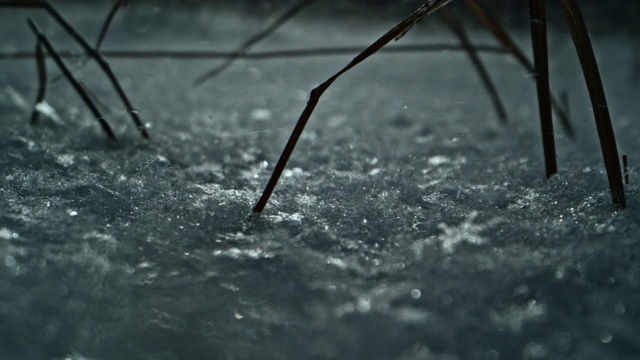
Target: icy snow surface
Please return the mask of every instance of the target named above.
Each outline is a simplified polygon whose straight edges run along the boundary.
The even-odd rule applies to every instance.
[[[239,61],[214,80],[194,89],[192,81],[221,60],[108,58],[150,132],[151,140],[141,139],[98,66],[80,56],[66,60],[76,75],[101,102],[120,141],[112,143],[51,61],[47,61],[50,81],[39,124],[28,123],[37,88],[36,64],[30,59],[0,61],[0,359],[640,359],[640,216],[637,167],[640,147],[637,29],[605,23],[592,7],[584,11],[590,23],[622,155],[630,154],[629,207],[622,212],[611,204],[592,114],[574,48],[554,6],[550,41],[553,90],[567,91],[578,139],[571,143],[557,126],[559,175],[545,180],[534,87],[531,77],[508,55],[482,54],[506,104],[511,122],[501,125],[464,52],[378,54],[336,82],[321,101],[265,213],[250,220],[252,208],[312,88],[348,62],[354,55]],[[233,50],[284,10],[281,1],[270,7],[188,5],[181,2],[133,2],[116,16],[103,50]],[[334,1],[332,6],[314,5],[252,51],[350,45],[367,46],[412,9],[414,1],[395,8]],[[32,15],[58,49],[79,49],[43,11],[2,9],[0,13],[0,52],[33,51],[35,42],[24,18]],[[93,42],[110,2],[53,2],[75,27]],[[456,43],[435,17],[422,22],[398,44]],[[497,13],[528,53],[526,8],[513,6],[515,12]],[[493,45],[492,38],[465,14],[475,42]]]

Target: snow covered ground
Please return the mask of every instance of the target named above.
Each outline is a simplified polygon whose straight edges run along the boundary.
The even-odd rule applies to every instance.
[[[263,215],[250,219],[251,210],[312,89],[346,64],[356,54],[240,61],[214,80],[194,89],[192,81],[221,60],[107,58],[152,135],[148,142],[140,137],[98,66],[80,56],[67,60],[74,72],[110,111],[107,117],[120,140],[111,143],[64,77],[50,82],[47,100],[54,110],[33,127],[28,122],[37,89],[36,65],[32,59],[0,59],[0,359],[551,359],[636,359],[640,357],[640,213],[636,166],[640,156],[639,95],[637,31],[618,21],[616,30],[591,8],[585,10],[602,72],[621,153],[630,155],[631,184],[626,187],[629,205],[623,212],[611,203],[588,97],[568,31],[558,22],[549,30],[553,88],[556,94],[567,90],[577,139],[571,142],[556,125],[560,175],[545,180],[534,84],[530,76],[508,55],[482,54],[508,110],[509,124],[500,124],[474,70],[463,52],[378,54],[336,82],[321,101]],[[285,7],[210,6],[172,2],[134,2],[116,16],[103,50],[231,50],[270,23]],[[393,10],[382,5],[314,5],[251,51],[356,45],[366,47],[412,10],[413,2]],[[36,42],[24,19],[31,15],[59,49],[79,49],[43,11],[0,10],[0,52],[32,51]],[[63,15],[93,42],[111,4],[107,3],[53,2]],[[436,18],[429,18],[395,45],[457,43]],[[525,10],[500,15],[528,54],[528,30],[515,25],[527,17]],[[473,20],[469,27],[477,44],[495,44]],[[53,61],[47,62],[51,80],[60,76]]]

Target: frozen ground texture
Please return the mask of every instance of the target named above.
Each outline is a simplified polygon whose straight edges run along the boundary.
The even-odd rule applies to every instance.
[[[590,8],[587,12],[607,91],[621,154],[629,154],[632,167],[628,209],[619,211],[611,204],[589,104],[573,47],[561,22],[553,26],[550,40],[554,91],[570,90],[571,113],[579,138],[573,143],[557,132],[560,175],[545,180],[532,78],[506,55],[483,55],[508,107],[510,124],[501,126],[465,55],[457,52],[384,55],[374,57],[336,83],[321,102],[263,216],[248,221],[251,210],[305,102],[308,91],[344,65],[354,55],[238,62],[217,79],[196,89],[190,83],[215,61],[111,59],[111,64],[151,131],[151,141],[141,139],[93,62],[81,67],[82,58],[69,60],[79,78],[104,102],[120,141],[112,144],[63,78],[50,85],[47,99],[57,114],[32,127],[27,123],[37,88],[35,65],[32,60],[0,60],[0,359],[636,359],[640,358],[640,214],[636,167],[640,154],[638,118],[637,32],[618,19],[601,17]],[[264,27],[282,8],[213,7],[134,2],[116,18],[104,49],[185,49],[230,50]],[[335,8],[311,8],[254,50],[369,44],[411,10],[411,3],[394,11],[380,6],[352,7],[343,3]],[[1,10],[2,52],[33,49],[35,43],[23,19],[32,15],[59,49],[78,49],[43,12]],[[60,11],[88,37],[94,40],[109,3],[59,3]],[[401,43],[456,43],[434,18],[415,28]],[[526,20],[526,9],[499,17],[511,26]],[[491,44],[491,39],[473,23],[474,40]],[[527,50],[528,33],[516,26],[514,34]],[[51,78],[59,73],[49,61]]]

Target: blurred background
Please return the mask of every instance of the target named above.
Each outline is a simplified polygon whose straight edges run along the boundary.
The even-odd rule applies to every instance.
[[[638,13],[638,1],[581,1],[599,62],[621,154],[629,154],[631,183],[625,186],[630,203],[625,211],[612,205],[592,113],[577,57],[557,2],[549,5],[551,83],[555,95],[565,94],[576,136],[573,141],[557,126],[559,175],[545,179],[534,82],[530,73],[504,51],[458,0],[450,8],[463,20],[504,103],[509,120],[502,124],[467,56],[437,16],[424,20],[386,52],[380,52],[337,80],[321,100],[267,208],[260,217],[250,212],[308,99],[309,93],[421,4],[415,1],[319,1],[301,12],[210,81],[194,87],[195,79],[222,63],[248,39],[264,30],[295,3],[280,1],[132,1],[116,15],[101,50],[151,135],[143,140],[104,73],[43,10],[0,8],[0,255],[0,359],[396,359],[400,360],[597,359],[637,359],[640,352],[640,252],[637,159],[640,155]],[[26,24],[27,15],[35,20],[97,103],[119,140],[111,142],[50,57],[46,62],[49,81],[39,123],[29,123],[39,86],[34,36]],[[93,45],[112,2],[54,1],[50,3]],[[531,53],[527,13],[524,1],[483,1],[527,54]],[[303,51],[312,49],[338,49],[330,55]]]

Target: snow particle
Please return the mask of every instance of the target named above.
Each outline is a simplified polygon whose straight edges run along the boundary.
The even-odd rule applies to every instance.
[[[16,261],[14,257],[9,255],[6,255],[4,259],[5,265],[9,267],[13,267],[16,265]]]
[[[74,217],[78,215],[78,212],[74,210],[69,210],[68,213],[69,216]]]
[[[333,257],[328,257],[326,261],[327,264],[335,266],[341,269],[345,269],[347,268],[347,264],[341,259]]]
[[[271,119],[272,118],[272,114],[270,110],[266,109],[256,108],[258,109],[253,109],[250,114],[250,118],[255,121],[267,121]]]
[[[523,306],[511,306],[499,312],[494,310],[490,314],[491,319],[494,324],[500,328],[505,328],[518,333],[526,323],[534,321],[544,316],[547,311],[546,305],[538,303],[533,299]]]
[[[288,171],[288,169],[284,171],[282,176],[285,178],[287,178],[295,176],[300,176],[304,174],[304,172],[300,167],[296,167],[294,168]]]
[[[499,360],[500,358],[499,353],[495,350],[489,350],[486,354],[485,359],[490,360]]]
[[[370,298],[366,297],[361,297],[357,299],[356,307],[357,311],[361,313],[365,313],[370,311],[371,307],[371,302]]]
[[[621,315],[625,313],[626,311],[626,307],[622,304],[616,304],[614,308],[614,312],[619,315]]]
[[[4,227],[0,228],[0,239],[4,239],[7,240],[11,239],[15,239],[19,238],[19,234],[11,231],[8,229]]]
[[[437,155],[438,156],[433,156],[428,159],[429,164],[433,166],[436,166],[450,162],[450,160],[449,158],[445,156]]]
[[[411,292],[411,297],[414,299],[419,299],[421,296],[421,291],[418,289],[413,289]]]
[[[613,336],[611,332],[607,330],[604,330],[600,335],[600,341],[603,343],[607,344],[611,342],[613,338]]]
[[[56,123],[61,124],[62,122],[61,118],[59,116],[54,108],[49,104],[45,101],[41,102],[40,102],[35,106],[35,110],[56,122]]]
[[[63,154],[56,157],[56,162],[61,165],[65,167],[66,167],[70,166],[74,164],[74,155],[67,154]]]

